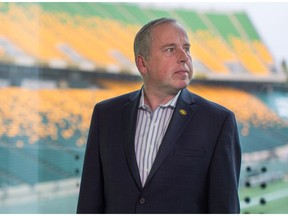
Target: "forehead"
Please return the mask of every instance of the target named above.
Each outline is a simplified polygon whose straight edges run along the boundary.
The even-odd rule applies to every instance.
[[[151,30],[151,34],[152,42],[174,42],[175,40],[179,41],[180,40],[185,42],[186,44],[188,41],[188,37],[186,32],[184,28],[179,24],[175,22],[170,22],[166,23],[163,23],[156,26]]]

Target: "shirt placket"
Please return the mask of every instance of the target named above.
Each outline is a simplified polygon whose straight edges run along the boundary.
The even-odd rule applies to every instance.
[[[152,167],[153,163],[155,159],[156,153],[152,152],[155,151],[155,146],[159,140],[160,136],[156,137],[156,128],[159,122],[159,117],[161,110],[162,112],[163,107],[160,107],[156,109],[153,114],[151,113],[153,112],[149,111],[150,119],[150,123],[148,132],[147,137],[147,142],[145,154],[143,159],[144,161],[144,167],[143,184],[144,184],[149,174]]]

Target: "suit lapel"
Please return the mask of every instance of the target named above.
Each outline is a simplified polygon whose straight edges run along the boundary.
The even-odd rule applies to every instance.
[[[135,149],[134,144],[136,125],[137,117],[137,113],[140,95],[140,91],[138,91],[131,95],[129,102],[122,107],[122,113],[123,133],[125,148],[126,156],[129,168],[132,175],[134,179],[140,190],[142,189],[142,186],[139,172],[135,153]]]
[[[161,164],[168,155],[173,147],[181,136],[186,127],[192,118],[196,110],[191,106],[194,102],[193,97],[192,99],[192,94],[185,89],[183,89],[178,99],[178,101],[166,132],[154,162],[148,177],[145,184],[146,185],[156,172],[158,168],[159,168]]]

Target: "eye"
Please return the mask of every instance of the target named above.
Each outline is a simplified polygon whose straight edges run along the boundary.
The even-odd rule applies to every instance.
[[[174,51],[176,49],[172,48],[168,48],[167,47],[166,52],[170,53]]]
[[[184,50],[188,53],[190,53],[190,47],[184,47]]]

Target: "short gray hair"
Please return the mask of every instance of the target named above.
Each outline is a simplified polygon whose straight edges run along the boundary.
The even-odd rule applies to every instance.
[[[167,18],[159,18],[161,19],[156,19],[151,21],[143,26],[136,35],[134,41],[134,52],[135,60],[139,54],[140,55],[143,56],[146,60],[148,59],[150,55],[151,43],[151,30],[156,26],[164,23],[177,22],[175,19]]]

